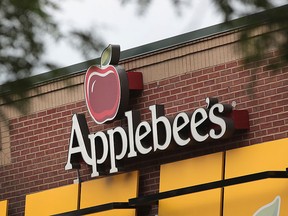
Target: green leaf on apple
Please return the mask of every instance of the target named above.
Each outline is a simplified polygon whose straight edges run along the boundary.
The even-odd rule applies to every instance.
[[[106,47],[102,53],[101,58],[101,67],[104,67],[110,65],[117,65],[119,61],[120,57],[120,46],[118,45],[114,45],[110,44],[107,48]]]

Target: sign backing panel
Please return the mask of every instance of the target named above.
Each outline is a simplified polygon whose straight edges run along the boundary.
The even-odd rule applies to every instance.
[[[94,206],[105,204],[113,202],[127,202],[131,198],[137,197],[138,193],[138,187],[139,175],[137,171],[126,173],[97,179],[85,182],[82,183],[81,194],[81,209]],[[107,216],[136,216],[136,209],[121,209],[119,210],[113,210],[92,214],[88,215]]]
[[[79,185],[78,184],[70,185],[47,190],[27,195],[26,196],[25,212],[25,216],[48,216],[69,211],[76,210],[77,208],[78,193],[78,189]]]
[[[160,192],[201,184],[214,181],[221,180],[223,168],[223,153],[218,153],[185,160],[167,164],[161,166],[160,175]],[[161,200],[159,202],[159,216],[172,216],[179,215],[183,216],[198,215],[220,216],[221,200],[221,188],[207,191]]]
[[[232,186],[224,188],[224,215],[242,216],[243,215],[259,216],[263,215],[272,216],[284,216],[288,215],[288,179],[266,179],[264,180],[258,181]],[[288,159],[287,155],[288,151],[288,138],[284,139],[268,142],[242,148],[228,151],[226,157],[226,166],[225,177],[230,178],[266,171],[284,171],[288,166]]]
[[[2,200],[4,201],[0,201],[0,215],[3,216],[1,215],[5,216],[8,216],[8,200]]]

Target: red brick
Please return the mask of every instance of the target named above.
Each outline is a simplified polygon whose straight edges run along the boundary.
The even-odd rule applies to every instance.
[[[238,62],[236,61],[232,62],[230,62],[226,64],[226,68],[236,67],[238,64]]]
[[[188,85],[193,84],[197,82],[197,79],[195,77],[187,80],[186,81],[186,85]]]
[[[47,112],[46,111],[42,111],[42,112],[37,113],[37,117],[42,117],[47,115]]]
[[[180,80],[185,80],[190,79],[192,74],[191,73],[187,73],[185,74],[180,76]]]
[[[202,81],[201,83],[197,83],[193,84],[193,89],[197,89],[203,87],[204,85],[204,84]]]
[[[170,90],[174,88],[175,86],[175,84],[173,83],[165,86],[164,87],[164,91]]]
[[[156,94],[149,96],[149,101],[152,100],[154,100],[160,97],[160,95],[159,94]]]
[[[223,65],[219,65],[214,67],[214,71],[224,70],[226,67],[226,66],[224,63]]]
[[[180,81],[180,77],[178,76],[173,78],[172,77],[169,81],[171,82],[169,83],[175,83],[179,81]]]
[[[178,88],[174,89],[170,91],[171,95],[173,95],[177,94],[181,92],[181,88]]]
[[[232,73],[232,70],[230,69],[224,69],[226,70],[222,70],[220,73],[220,76],[227,76]]]
[[[157,87],[157,83],[156,82],[148,84],[148,89],[151,89]]]
[[[208,80],[208,75],[206,75],[208,74],[197,77],[197,82],[202,82]]]
[[[208,75],[208,79],[212,79],[216,78],[220,76],[220,72],[219,71],[217,72],[209,73]]]
[[[153,89],[153,93],[159,93],[163,91],[164,89],[164,87],[158,87]]]
[[[169,84],[169,80],[167,79],[159,81],[159,86],[164,86],[168,84]]]
[[[192,77],[197,77],[203,74],[203,70],[196,70],[198,71],[193,71],[192,73]]]

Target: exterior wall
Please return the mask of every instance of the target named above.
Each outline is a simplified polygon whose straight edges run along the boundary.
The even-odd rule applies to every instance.
[[[144,159],[132,164],[125,164],[125,170],[140,170],[139,195],[144,195],[159,191],[159,170],[160,164],[182,159],[189,158],[233,148],[286,138],[288,134],[288,67],[284,67],[275,74],[266,66],[276,57],[277,53],[272,51],[268,54],[266,58],[254,65],[244,66],[240,55],[234,52],[237,45],[237,32],[229,32],[221,35],[217,35],[175,47],[161,50],[148,55],[121,61],[126,71],[139,71],[143,73],[144,79],[144,90],[140,96],[131,99],[131,109],[140,111],[143,120],[150,120],[149,105],[164,104],[167,116],[173,116],[182,111],[192,111],[197,108],[205,106],[205,97],[217,97],[221,102],[230,103],[237,101],[236,109],[248,109],[250,118],[250,131],[236,135],[231,139],[214,143],[197,145],[167,154],[160,154],[153,158]],[[23,215],[26,194],[70,184],[76,179],[76,171],[65,171],[64,167],[66,163],[72,116],[73,113],[85,113],[90,131],[95,132],[120,125],[126,125],[125,121],[117,121],[111,124],[101,125],[96,125],[89,115],[85,104],[83,91],[84,71],[63,80],[59,80],[36,87],[41,91],[41,95],[31,90],[29,99],[30,103],[30,111],[27,115],[23,116],[3,103],[1,109],[8,115],[8,121],[1,122],[2,157],[0,167],[0,200],[9,199],[9,215]],[[155,205],[150,208],[137,210],[139,216],[151,216],[157,214],[157,206]],[[90,169],[84,165],[81,170],[81,176],[84,181],[90,179]],[[253,83],[253,94],[248,94],[247,89]],[[256,81],[251,80],[255,70],[257,70]]]

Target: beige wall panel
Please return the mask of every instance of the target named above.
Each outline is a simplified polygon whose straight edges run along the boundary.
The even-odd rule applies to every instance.
[[[193,62],[192,68],[192,72],[193,70],[197,70],[201,68],[202,68],[202,57],[201,53],[196,53],[198,54],[194,54],[193,57],[192,64]]]
[[[188,72],[215,65],[241,57],[241,56],[235,54],[234,49],[232,44],[226,44],[233,42],[237,39],[236,33],[233,33],[220,36],[212,36],[209,38],[199,40],[181,47],[176,47],[165,52],[161,51],[146,56],[136,57],[122,62],[126,70],[139,71],[143,73],[144,83],[148,83]],[[31,104],[31,113],[77,101],[84,99],[83,86],[84,74],[79,74],[81,75],[71,77],[69,80],[64,82],[60,80],[43,85],[38,87],[42,95],[40,96],[30,98]],[[3,106],[1,108],[9,118],[14,118],[21,115],[16,110]],[[32,91],[28,94],[32,96],[36,95],[36,91]],[[73,84],[73,87],[65,88],[67,86]],[[186,56],[183,59],[182,56]]]
[[[160,170],[160,186],[159,191],[162,192],[202,184],[222,179],[223,165],[223,153],[217,153],[175,162],[161,165]],[[221,197],[221,189],[211,190],[188,194],[186,195],[173,197],[168,199],[163,199],[159,201],[159,216],[180,216],[201,215],[218,216],[220,215]]]
[[[215,61],[216,63],[217,57],[217,56],[213,49],[211,49],[208,51],[208,55],[210,64],[214,64]]]
[[[3,216],[8,216],[8,200],[4,200],[0,201],[0,215]]]
[[[176,70],[177,72],[177,68],[176,66],[178,62],[178,61],[177,59],[173,59],[173,60],[168,61],[168,66],[169,68],[168,73],[168,77],[170,77],[175,75],[177,74]],[[165,77],[159,77],[160,79]]]
[[[190,52],[190,48],[188,44],[186,45],[188,46],[182,47],[182,54],[185,55],[189,54]]]
[[[204,61],[204,65],[206,65],[203,67],[208,67],[212,65],[209,57],[209,52],[211,52],[211,49],[207,49],[205,52],[205,53],[203,57]]]
[[[185,74],[184,73],[200,69],[209,67],[220,64],[224,62],[228,62],[240,58],[240,55],[234,52],[235,49],[234,44],[229,44],[225,46],[221,46],[210,49],[204,51],[198,52],[193,53],[184,57],[171,59],[157,64],[151,65],[136,69],[142,72],[144,77],[144,83],[148,83],[177,75]],[[164,67],[166,72],[163,72],[163,64],[167,66]]]
[[[4,148],[6,149],[2,149],[0,152],[0,165],[6,165],[11,163],[11,159],[10,148]]]
[[[188,57],[186,56],[185,56],[183,57],[182,58],[183,72],[185,73],[189,71],[188,61],[189,61]]]

